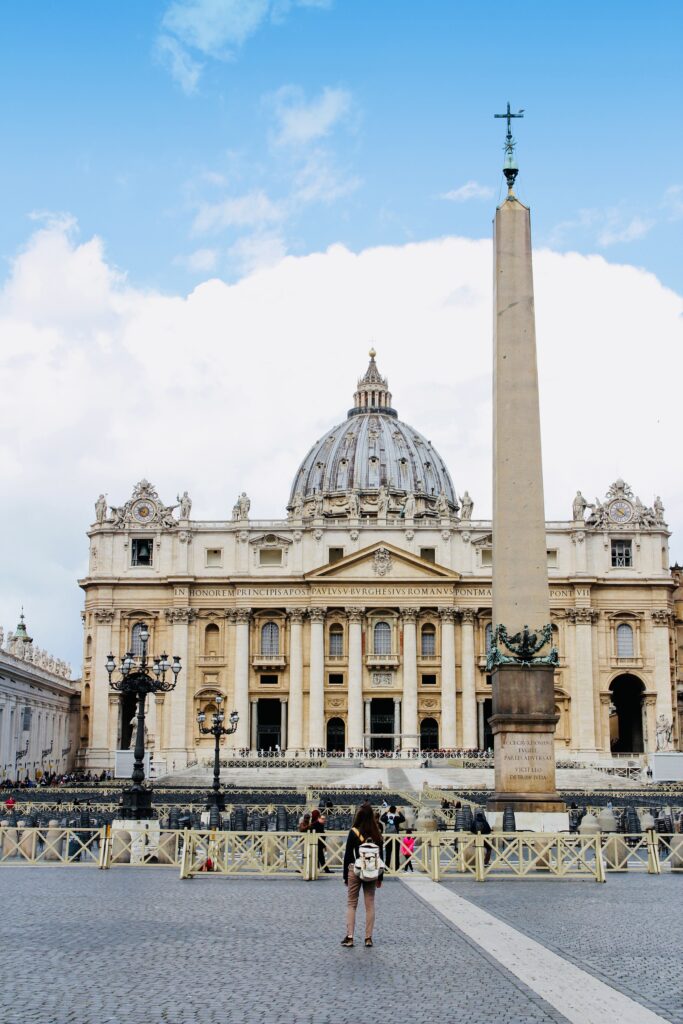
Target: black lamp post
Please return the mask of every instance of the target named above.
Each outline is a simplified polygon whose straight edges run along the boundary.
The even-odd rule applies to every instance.
[[[120,679],[115,680],[111,677],[116,670],[116,663],[113,653],[109,653],[106,664],[110,685],[116,691],[134,694],[137,702],[137,727],[134,752],[134,766],[131,778],[132,785],[123,789],[121,805],[121,816],[127,820],[148,819],[154,816],[151,789],[144,786],[145,701],[149,693],[173,691],[181,669],[180,658],[175,655],[170,662],[167,653],[152,659],[152,676],[149,671],[147,649],[149,634],[147,626],[143,622],[139,637],[142,645],[140,655],[136,656],[133,652],[126,652],[119,668]],[[166,676],[168,672],[172,673],[167,682]]]
[[[221,707],[223,699],[221,695],[214,697],[218,708],[212,715],[212,724],[206,728],[204,724],[206,717],[204,710],[197,713],[197,720],[201,734],[205,735],[212,734],[215,738],[215,748],[212,790],[207,799],[207,807],[216,806],[220,812],[225,809],[225,797],[220,788],[220,741],[222,736],[233,734],[236,730],[239,718],[237,711],[232,711],[229,718],[229,725],[225,728],[223,724],[225,717]]]

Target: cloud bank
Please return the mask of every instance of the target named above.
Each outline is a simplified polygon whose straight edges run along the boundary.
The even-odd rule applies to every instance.
[[[475,499],[475,515],[490,515],[491,433],[491,242],[451,237],[354,253],[340,245],[305,257],[284,257],[271,241],[270,264],[232,284],[209,278],[182,297],[138,289],[108,261],[101,239],[79,240],[74,223],[64,218],[41,225],[14,260],[0,294],[0,365],[5,386],[0,412],[0,453],[3,469],[2,536],[6,539],[0,592],[0,622],[12,627],[23,601],[36,642],[79,665],[81,595],[74,580],[86,570],[87,530],[98,493],[107,492],[111,504],[122,504],[140,477],[151,478],[167,503],[187,487],[197,519],[227,518],[238,491],[249,492],[255,518],[283,515],[291,480],[313,440],[345,416],[372,339],[400,416],[428,436],[445,458],[458,492],[467,488]],[[539,251],[534,255],[547,517],[567,519],[575,490],[600,497],[615,478],[622,475],[647,504],[661,493],[673,532],[672,555],[683,561],[683,481],[671,471],[678,416],[673,384],[683,372],[683,301],[650,274],[631,266],[609,264],[603,257]],[[211,266],[210,251],[198,250],[197,265]]]

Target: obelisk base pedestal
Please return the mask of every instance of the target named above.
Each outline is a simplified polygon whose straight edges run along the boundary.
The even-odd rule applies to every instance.
[[[566,807],[556,789],[554,734],[558,717],[555,712],[553,667],[545,665],[502,665],[495,669],[492,676],[493,694],[493,712],[490,722],[494,738],[495,792],[486,804],[490,811],[502,811],[509,805],[516,812],[562,812]]]

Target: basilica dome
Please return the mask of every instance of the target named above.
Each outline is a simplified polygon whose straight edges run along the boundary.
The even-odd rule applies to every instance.
[[[290,516],[378,516],[391,518],[405,514],[406,518],[458,514],[458,501],[450,476],[441,456],[419,432],[399,419],[391,405],[392,397],[375,361],[375,351],[371,348],[369,368],[359,381],[347,419],[330,430],[314,444],[302,463],[293,481],[288,508]]]

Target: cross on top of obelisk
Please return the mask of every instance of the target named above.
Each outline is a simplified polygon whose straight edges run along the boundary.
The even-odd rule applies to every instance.
[[[523,107],[516,113],[511,112],[510,104],[508,101],[506,113],[493,115],[496,118],[505,118],[507,121],[507,131],[504,148],[505,154],[505,159],[503,171],[506,177],[508,184],[509,193],[512,193],[513,186],[518,173],[518,169],[514,154],[514,150],[516,144],[511,131],[511,120],[514,118],[521,118],[525,115]]]

